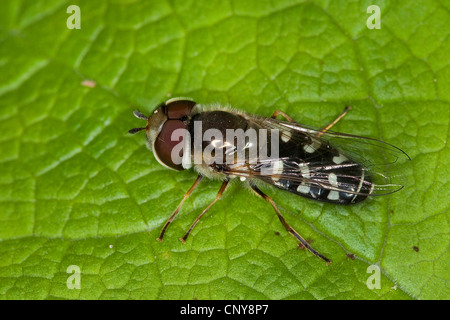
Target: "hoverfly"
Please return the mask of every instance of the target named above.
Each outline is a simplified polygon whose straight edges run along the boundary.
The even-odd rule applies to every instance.
[[[329,131],[351,108],[347,107],[333,122],[321,129],[316,129],[300,125],[282,111],[276,110],[270,118],[250,114],[215,105],[201,105],[188,98],[173,98],[157,106],[151,115],[147,117],[138,111],[133,111],[136,117],[147,121],[147,126],[131,129],[129,133],[134,134],[142,130],[146,132],[148,148],[152,150],[157,161],[165,167],[176,170],[195,169],[199,175],[163,227],[157,240],[161,242],[168,227],[180,210],[184,202],[192,193],[203,177],[219,179],[223,182],[215,198],[194,221],[184,236],[180,240],[184,243],[195,226],[206,212],[220,199],[232,179],[239,178],[257,195],[271,204],[284,228],[299,241],[299,246],[305,248],[328,264],[330,260],[316,250],[296,231],[287,223],[274,201],[258,187],[266,183],[303,197],[324,202],[346,205],[355,204],[371,196],[387,195],[402,189],[402,185],[392,181],[393,176],[387,170],[400,159],[410,159],[406,153],[393,145],[371,138]],[[261,136],[241,135],[239,140],[237,135],[228,136],[229,130],[244,132],[257,131],[267,133]],[[259,150],[264,149],[277,156],[269,157],[252,152],[259,142]],[[278,115],[283,116],[286,120],[277,120]],[[205,135],[213,129],[214,134]],[[194,138],[200,136],[200,143]]]

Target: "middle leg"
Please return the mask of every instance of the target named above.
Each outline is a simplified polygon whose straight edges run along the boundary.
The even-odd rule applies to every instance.
[[[175,217],[178,213],[186,199],[188,198],[195,189],[200,182],[202,180],[203,176],[199,174],[193,185],[191,187],[185,194],[183,198],[176,209],[169,218],[163,227],[158,238],[156,239],[160,242],[162,242],[165,233],[169,225],[171,224]]]

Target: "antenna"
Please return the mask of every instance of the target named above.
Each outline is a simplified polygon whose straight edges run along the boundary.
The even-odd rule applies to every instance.
[[[138,128],[134,128],[128,131],[130,134],[134,134],[142,130],[146,129],[145,127],[142,127]]]
[[[148,117],[144,115],[140,112],[137,110],[136,109],[133,113],[135,117],[140,118],[138,119],[148,120]]]

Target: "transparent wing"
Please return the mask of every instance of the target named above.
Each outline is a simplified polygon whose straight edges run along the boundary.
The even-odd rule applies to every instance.
[[[284,137],[295,148],[303,148],[305,144],[322,146],[310,154],[305,153],[304,157],[300,158],[295,156],[285,155],[275,159],[271,158],[262,160],[249,157],[244,161],[225,166],[223,171],[234,176],[249,178],[257,178],[267,182],[285,180],[307,186],[339,191],[352,194],[369,195],[373,196],[390,194],[403,188],[403,178],[397,171],[397,166],[404,160],[410,160],[409,156],[402,150],[390,144],[376,139],[353,135],[328,131],[324,133],[317,129],[275,119],[255,117],[250,119],[260,127],[272,130],[277,130],[281,139]],[[326,163],[315,161],[321,153],[329,152],[330,148],[336,150],[348,160],[341,163]],[[347,173],[358,168],[362,169],[370,182],[360,186],[361,181],[360,177]],[[331,183],[328,178],[331,173],[335,174],[339,183]],[[302,169],[306,165],[308,169],[308,175],[303,174]],[[278,165],[281,160],[283,165]]]
[[[401,190],[404,186],[400,183],[400,179],[393,180],[391,176],[387,176],[383,173],[365,169],[366,176],[371,178],[362,184],[360,177],[346,174],[345,171],[353,167],[357,167],[359,164],[354,164],[332,165],[324,166],[320,163],[307,163],[310,177],[304,177],[297,163],[301,163],[301,159],[285,158],[278,159],[269,159],[263,163],[257,165],[241,164],[237,164],[226,167],[223,172],[234,176],[247,178],[251,179],[256,178],[275,185],[279,185],[279,181],[286,180],[299,185],[343,192],[356,195],[375,196],[387,195]],[[283,161],[284,164],[291,163],[292,167],[287,169],[285,164],[282,170],[273,170],[277,161]],[[328,179],[330,172],[336,176],[337,184],[332,184]],[[269,168],[271,170],[264,170]]]
[[[375,166],[383,166],[387,167],[404,160],[410,160],[410,157],[401,149],[391,144],[372,138],[348,134],[329,131],[323,132],[316,128],[308,127],[295,123],[288,122],[270,118],[259,118],[258,120],[262,127],[273,129],[278,129],[280,133],[280,137],[284,135],[290,135],[292,139],[299,142],[304,141],[304,134],[310,136],[313,140],[327,143],[331,146],[341,151],[351,159],[368,168]]]

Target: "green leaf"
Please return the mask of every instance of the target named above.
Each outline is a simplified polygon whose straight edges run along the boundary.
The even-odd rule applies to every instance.
[[[450,6],[442,1],[144,1],[70,1],[26,0],[3,2],[0,19],[0,296],[4,299],[444,299],[450,299],[450,260],[449,167],[450,151],[448,147],[450,91]],[[334,263],[329,266],[307,251],[297,249],[295,240],[283,228],[269,204],[252,195],[236,182],[200,222],[184,246],[179,240],[195,218],[214,198],[221,182],[203,182],[186,203],[160,243],[155,240],[161,228],[196,177],[194,171],[173,172],[160,166],[145,145],[143,134],[131,136],[126,131],[142,124],[131,113],[136,108],[147,114],[164,98],[187,95],[202,103],[218,102],[267,117],[278,108],[302,123],[321,127],[338,115],[346,104],[354,108],[334,130],[382,139],[404,149],[413,159],[401,167],[406,186],[402,191],[347,207],[319,203],[269,188],[264,188],[278,203],[287,221]],[[375,4],[381,8],[381,29],[367,29],[367,6]],[[81,11],[81,29],[67,29],[67,6],[77,4]],[[81,270],[80,289],[69,289],[67,268],[75,264]],[[380,267],[380,289],[367,287],[372,264]],[[86,80],[95,81],[95,88],[81,84]]]

